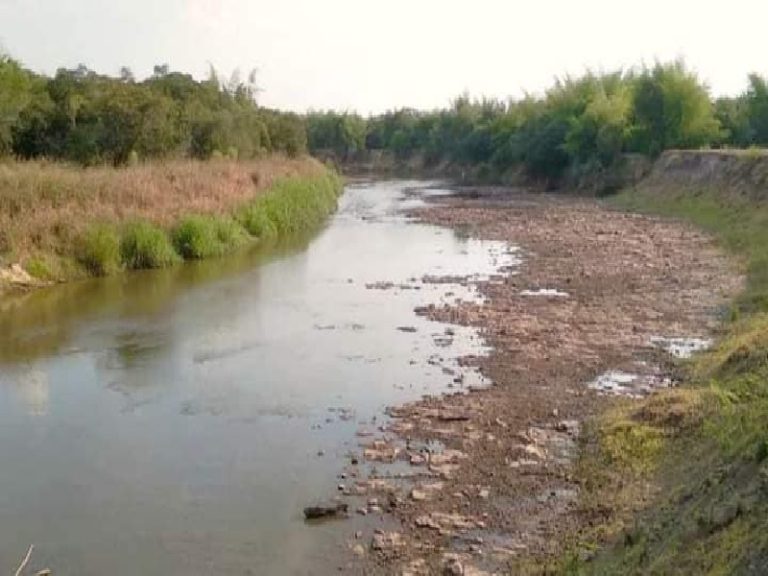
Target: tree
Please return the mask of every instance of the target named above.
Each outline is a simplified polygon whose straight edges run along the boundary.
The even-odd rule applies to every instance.
[[[0,54],[0,156],[10,153],[13,147],[13,129],[18,121],[20,115],[31,99],[31,81],[30,74],[23,70],[17,62],[4,55]]]
[[[673,148],[696,148],[716,142],[720,136],[720,127],[714,112],[707,88],[700,82],[695,74],[687,70],[682,60],[669,64],[656,64],[652,69],[644,68],[635,79],[634,86],[631,136],[631,145],[634,150],[653,156],[660,154],[663,150]]]

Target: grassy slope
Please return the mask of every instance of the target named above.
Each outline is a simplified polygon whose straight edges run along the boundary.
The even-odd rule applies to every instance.
[[[108,275],[127,268],[146,268],[168,266],[181,260],[217,256],[242,246],[253,240],[271,238],[317,225],[335,207],[341,181],[321,164],[309,158],[296,160],[275,157],[251,162],[216,161],[151,164],[124,169],[98,168],[85,169],[61,164],[8,162],[0,164],[0,263],[19,263],[34,277],[46,280],[62,280],[85,275]]]
[[[559,568],[569,574],[768,574],[768,200],[724,195],[713,190],[691,189],[658,190],[648,189],[623,194],[614,200],[618,207],[682,218],[709,231],[744,263],[748,273],[746,290],[735,304],[717,348],[679,366],[685,385],[639,403],[623,403],[588,426],[580,469],[583,486],[583,513],[594,521],[595,527],[582,534],[574,555]],[[607,538],[612,543],[587,562],[585,552]]]

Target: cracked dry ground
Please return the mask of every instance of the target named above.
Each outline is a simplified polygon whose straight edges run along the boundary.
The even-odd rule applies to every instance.
[[[388,433],[365,454],[371,460],[408,460],[415,475],[406,486],[381,482],[366,494],[383,496],[396,529],[374,532],[370,547],[355,546],[361,572],[369,574],[507,574],[515,559],[558,555],[564,536],[575,531],[585,519],[578,514],[578,484],[571,475],[581,423],[611,401],[588,387],[588,383],[607,370],[647,371],[659,377],[668,358],[649,343],[653,336],[708,337],[718,327],[718,312],[741,287],[742,278],[708,237],[678,222],[611,211],[590,200],[521,196],[501,200],[456,197],[416,212],[423,221],[462,230],[477,238],[505,241],[521,249],[522,264],[507,275],[478,284],[486,304],[469,303],[419,310],[432,319],[479,327],[494,351],[486,358],[470,358],[494,384],[490,388],[425,400],[391,409]],[[431,456],[411,448],[424,440],[439,440],[446,446],[444,453]],[[568,297],[525,296],[523,289],[553,288],[568,292]]]

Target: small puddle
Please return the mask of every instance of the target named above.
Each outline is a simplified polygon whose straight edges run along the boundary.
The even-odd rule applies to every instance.
[[[610,370],[600,375],[588,384],[589,388],[603,394],[612,395],[618,395],[638,398],[646,396],[658,389],[667,388],[672,385],[672,380],[657,369],[638,362],[638,368],[644,369],[644,373],[632,373],[619,370]]]
[[[555,297],[569,297],[568,293],[557,289],[547,288],[542,288],[538,289],[531,289],[523,290],[519,293],[524,296]]]
[[[657,336],[650,339],[652,345],[665,351],[677,358],[684,359],[690,358],[695,353],[709,349],[712,344],[712,339],[690,338],[670,338]]]

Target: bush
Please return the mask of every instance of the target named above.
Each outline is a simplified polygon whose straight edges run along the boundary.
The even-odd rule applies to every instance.
[[[91,226],[79,240],[76,256],[78,261],[86,267],[90,273],[96,276],[104,276],[118,272],[121,266],[120,253],[120,240],[117,232],[112,226],[102,224]]]
[[[37,279],[45,281],[54,280],[55,276],[48,263],[45,258],[36,256],[31,258],[30,258],[25,262],[24,267],[28,274]]]
[[[145,221],[137,221],[127,225],[124,230],[120,246],[120,253],[123,264],[130,269],[160,268],[170,266],[179,262],[180,258],[174,249],[165,233],[157,227]]]
[[[336,207],[338,195],[342,188],[342,183],[337,175],[330,173],[324,176],[311,179],[289,178],[276,182],[269,190],[244,207],[238,215],[239,221],[250,234],[260,239],[273,238],[278,235],[288,235],[318,227]]]
[[[184,218],[175,229],[172,235],[173,244],[178,253],[186,259],[200,259],[218,255],[222,252],[218,239],[215,225],[212,218],[194,215]]]
[[[249,234],[260,240],[267,240],[274,239],[277,235],[277,229],[275,225],[269,218],[260,203],[255,202],[240,210],[236,218]]]
[[[247,234],[241,225],[231,219],[209,216],[193,215],[183,219],[174,231],[172,236],[173,244],[178,253],[187,259],[202,259],[218,256],[242,246],[247,242]]]
[[[219,241],[224,247],[224,251],[230,251],[241,247],[248,243],[249,239],[248,234],[244,227],[236,219],[225,217],[220,217],[215,219],[216,231],[217,237]]]

